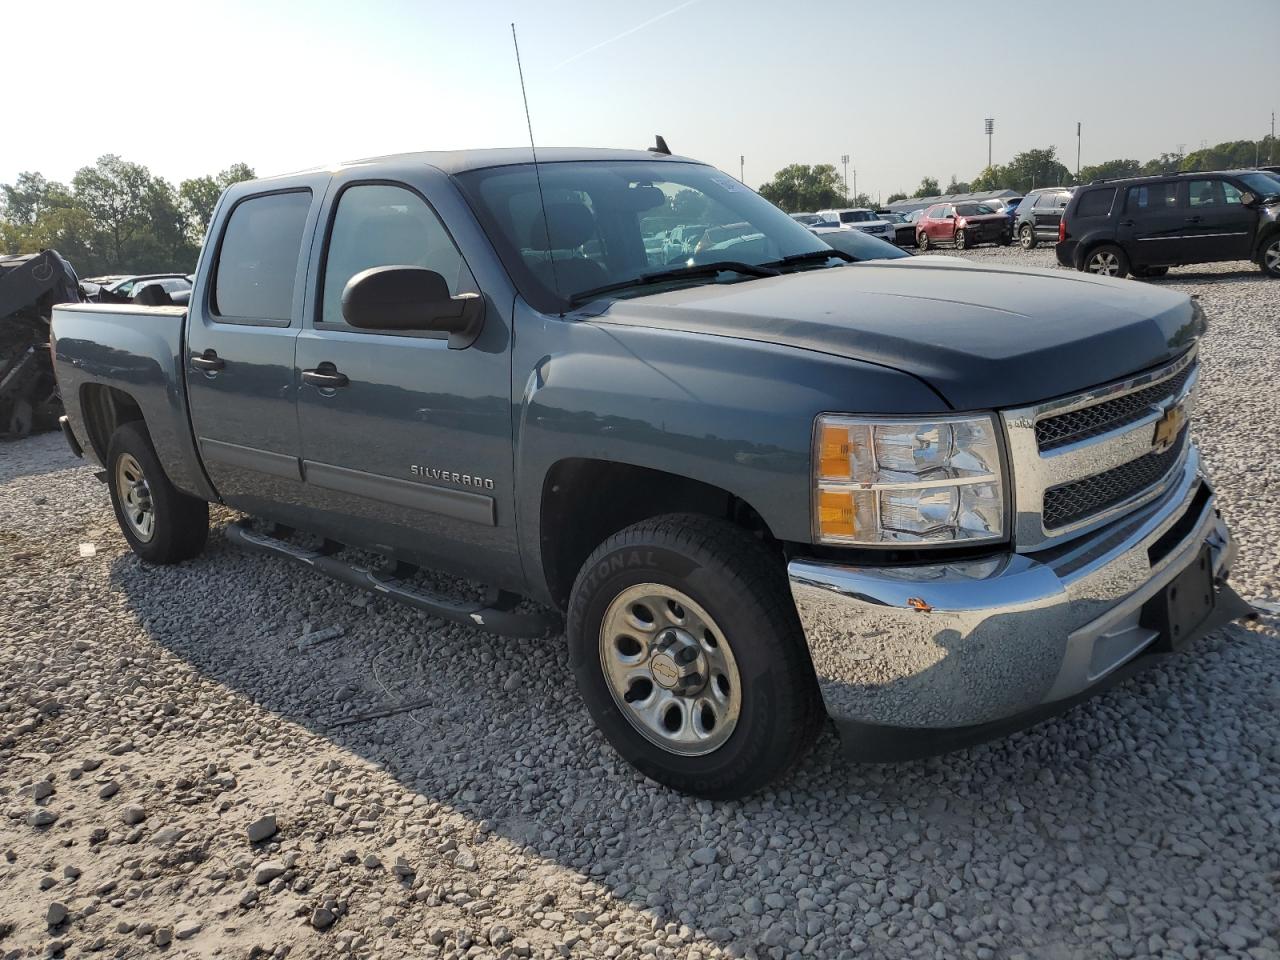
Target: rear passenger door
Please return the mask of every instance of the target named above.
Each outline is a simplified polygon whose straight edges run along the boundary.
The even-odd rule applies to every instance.
[[[1185,218],[1187,225],[1184,240],[1187,260],[1197,262],[1248,259],[1258,216],[1256,211],[1244,206],[1241,200],[1241,190],[1224,179],[1213,177],[1187,181],[1184,187],[1186,191]]]
[[[1048,192],[1041,195],[1033,211],[1033,217],[1037,235],[1042,238],[1057,238],[1061,219],[1069,198],[1067,194]]]
[[[373,180],[359,167],[336,176],[324,209],[307,323],[297,342],[298,406],[306,501],[314,523],[334,538],[505,587],[523,583],[515,530],[510,369],[510,298],[503,308],[491,298],[501,283],[476,281],[493,263],[492,252],[472,246],[475,274],[438,210],[448,209],[456,226],[470,215],[452,183],[440,172],[420,164],[395,171],[396,176]],[[451,294],[480,293],[487,305],[480,338],[463,349],[450,349],[443,334],[361,329],[346,324],[341,307],[342,292],[352,276],[368,268],[388,265],[424,266],[444,276]],[[340,386],[326,386],[315,374],[341,380]]]
[[[1178,181],[1164,181],[1130,186],[1126,192],[1125,205],[1117,224],[1117,240],[1133,263],[1141,266],[1156,265],[1171,265],[1183,262],[1188,252],[1183,245],[1186,211],[1180,204]]]
[[[224,199],[217,219],[204,252],[190,302],[185,362],[188,399],[193,429],[204,466],[216,490],[226,503],[251,513],[278,518],[300,499],[301,481],[295,400],[294,347],[301,325],[307,258],[328,174],[300,178],[286,188],[256,192],[238,188]]]

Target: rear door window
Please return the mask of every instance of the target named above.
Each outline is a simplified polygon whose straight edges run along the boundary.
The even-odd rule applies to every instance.
[[[1116,192],[1115,188],[1106,188],[1086,192],[1081,197],[1076,210],[1076,215],[1082,217],[1100,217],[1110,215]]]
[[[248,197],[235,206],[224,230],[216,261],[212,311],[218,319],[286,322],[291,319],[303,233],[313,197],[309,190]]]
[[[1177,182],[1162,182],[1129,187],[1125,209],[1130,212],[1153,212],[1175,208],[1177,204]]]
[[[1216,180],[1193,180],[1189,182],[1188,195],[1188,205],[1192,208],[1198,208],[1218,206],[1223,203],[1221,188],[1223,182]]]

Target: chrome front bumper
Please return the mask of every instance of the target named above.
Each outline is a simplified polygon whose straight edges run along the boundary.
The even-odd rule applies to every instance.
[[[880,760],[931,753],[1032,722],[1066,706],[1115,677],[1140,654],[1159,648],[1161,639],[1143,609],[1208,547],[1218,597],[1214,613],[1199,632],[1242,614],[1240,602],[1225,584],[1236,550],[1192,449],[1175,486],[1158,502],[1065,545],[1031,555],[1005,553],[987,559],[932,565],[857,568],[796,559],[788,565],[790,584],[828,713],[835,719],[851,757]]]

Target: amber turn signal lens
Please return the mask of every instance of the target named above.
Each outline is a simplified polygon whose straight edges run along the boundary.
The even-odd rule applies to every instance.
[[[821,490],[819,500],[819,529],[823,536],[832,537],[854,537],[857,532],[857,519],[853,493],[848,491]]]
[[[848,427],[823,423],[821,427],[819,450],[820,476],[824,478],[837,479],[847,479],[851,477],[851,448],[850,431]]]

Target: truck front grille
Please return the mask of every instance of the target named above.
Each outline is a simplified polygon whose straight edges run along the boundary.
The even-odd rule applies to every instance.
[[[1036,439],[1040,452],[1046,452],[1120,428],[1150,415],[1153,409],[1180,395],[1195,369],[1195,364],[1189,364],[1174,376],[1153,385],[1098,404],[1040,420],[1035,425]]]
[[[1043,524],[1047,531],[1068,526],[1103,512],[1140,494],[1159,482],[1167,475],[1180,458],[1187,442],[1188,431],[1185,427],[1168,450],[1150,453],[1110,470],[1046,490],[1044,495]]]

